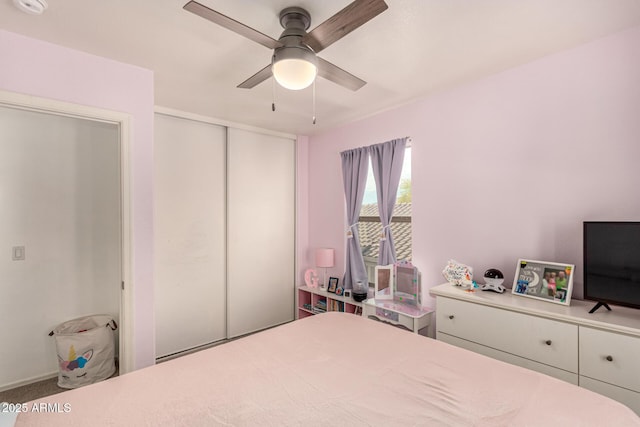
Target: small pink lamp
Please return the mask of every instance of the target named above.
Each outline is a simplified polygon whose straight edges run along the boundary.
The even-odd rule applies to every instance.
[[[324,288],[327,284],[326,279],[326,268],[334,267],[334,249],[330,248],[320,248],[316,250],[315,255],[316,266],[324,269],[323,281],[320,285]]]

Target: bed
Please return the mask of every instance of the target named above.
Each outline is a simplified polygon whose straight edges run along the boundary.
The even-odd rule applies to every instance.
[[[457,347],[351,314],[331,312],[300,320],[218,346],[105,381],[29,403],[49,408],[55,412],[38,413],[29,411],[18,415],[15,426],[69,427],[74,426],[285,426],[289,425],[356,426],[412,426],[416,425],[473,426],[640,426],[640,419],[626,406],[590,391],[526,369],[504,363]]]

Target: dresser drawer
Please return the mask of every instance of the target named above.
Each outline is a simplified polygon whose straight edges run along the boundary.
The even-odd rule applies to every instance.
[[[437,297],[436,320],[437,331],[535,361],[574,373],[578,373],[578,327],[574,325],[482,305],[449,298]]]
[[[635,392],[630,390],[582,376],[579,376],[579,385],[582,387],[603,395],[609,397],[622,403],[630,408],[640,416],[640,393]]]
[[[579,333],[580,341],[580,375],[588,377],[635,391],[640,393],[640,338],[595,329],[587,327],[580,327]]]
[[[575,385],[579,385],[578,378],[578,374],[574,373],[545,364],[539,363],[530,359],[525,358],[509,353],[498,350],[479,344],[475,343],[440,332],[437,339],[444,342],[508,363],[519,366],[545,374],[557,378]]]

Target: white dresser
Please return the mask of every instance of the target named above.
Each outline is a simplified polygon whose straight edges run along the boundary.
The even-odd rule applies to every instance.
[[[436,298],[436,339],[507,362],[538,371],[606,395],[625,404],[640,415],[640,310],[613,306],[611,313],[602,307],[594,314],[587,313],[596,303],[572,299],[570,306],[566,306],[514,295],[508,290],[503,294],[486,291],[467,292],[448,283],[430,289],[430,294]]]

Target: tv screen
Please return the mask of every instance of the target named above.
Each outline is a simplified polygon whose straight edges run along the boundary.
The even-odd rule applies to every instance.
[[[640,222],[584,222],[583,236],[584,240],[584,299],[632,307],[640,308]]]

